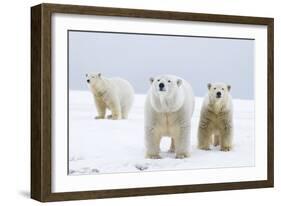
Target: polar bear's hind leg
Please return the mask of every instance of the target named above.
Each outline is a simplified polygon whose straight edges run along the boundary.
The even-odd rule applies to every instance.
[[[113,120],[117,120],[121,118],[121,108],[119,100],[119,98],[115,97],[108,105],[110,110],[111,110],[112,115],[111,118]]]
[[[128,117],[129,109],[124,106],[123,106],[121,110],[122,110],[121,113],[121,118],[124,119],[128,119]]]
[[[128,113],[122,112],[122,119],[128,119]]]
[[[128,115],[132,107],[133,101],[133,97],[132,97],[127,100],[129,101],[124,104],[123,102],[123,105],[121,109],[122,110],[121,113],[122,113],[121,115],[122,119],[128,119]],[[133,92],[132,95],[134,95]]]
[[[117,120],[121,118],[121,114],[119,113],[121,113],[119,108],[117,107],[119,106],[114,106],[116,107],[113,107],[111,111],[112,111],[112,120]]]

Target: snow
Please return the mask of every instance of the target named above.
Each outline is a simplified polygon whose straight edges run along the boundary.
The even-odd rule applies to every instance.
[[[214,147],[209,151],[204,151],[196,149],[197,135],[197,130],[202,99],[201,97],[196,97],[195,110],[192,119],[192,129],[191,133],[192,149],[191,157],[184,159],[175,159],[175,154],[167,152],[171,141],[169,138],[164,138],[161,142],[161,159],[144,159],[144,131],[143,110],[145,95],[139,94],[135,95],[135,99],[133,107],[128,120],[97,120],[94,118],[97,114],[92,95],[89,91],[79,91],[69,90],[69,174],[74,175],[106,173],[134,172],[147,171],[177,170],[237,167],[249,167],[254,166],[255,162],[254,121],[254,101],[234,99],[234,149],[229,152],[223,152],[219,151],[219,147]]]

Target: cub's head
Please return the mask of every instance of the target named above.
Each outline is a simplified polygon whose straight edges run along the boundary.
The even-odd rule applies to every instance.
[[[150,79],[151,85],[152,91],[153,89],[154,94],[161,96],[168,96],[172,94],[177,91],[178,91],[178,88],[180,88],[182,84],[182,80],[174,76],[170,75],[161,75],[163,76],[158,76],[154,78],[152,76]]]
[[[101,73],[89,73],[91,74],[86,74],[86,80],[87,84],[91,87],[96,85],[102,78]]]
[[[208,83],[207,86],[209,91],[208,92],[209,97],[211,101],[213,101],[217,102],[221,101],[226,98],[227,98],[230,92],[231,86],[224,83]]]

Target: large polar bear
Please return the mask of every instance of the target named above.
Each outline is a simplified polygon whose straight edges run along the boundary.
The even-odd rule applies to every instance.
[[[209,150],[212,143],[216,146],[220,145],[221,151],[229,151],[232,149],[233,129],[233,115],[232,98],[230,92],[231,86],[224,83],[208,83],[208,93],[205,98],[203,102],[201,110],[199,126],[198,131],[198,149]]]
[[[188,82],[176,76],[170,75],[162,75],[150,79],[151,83],[151,86],[148,92],[145,105],[145,132],[146,154],[146,158],[150,158],[155,159],[160,158],[159,154],[160,150],[160,142],[162,137],[165,136],[171,137],[171,144],[170,151],[176,153],[176,158],[184,158],[190,156],[190,141],[191,119],[194,109],[194,97],[192,89]]]
[[[134,98],[134,92],[133,88],[130,83],[126,80],[119,78],[107,78],[101,75],[101,72],[96,74],[86,74],[87,80],[88,85],[94,97],[97,110],[98,114],[99,115],[94,118],[99,119],[105,119],[106,109],[108,109],[113,113],[107,117],[114,120],[121,119],[128,119],[128,114],[132,106]]]

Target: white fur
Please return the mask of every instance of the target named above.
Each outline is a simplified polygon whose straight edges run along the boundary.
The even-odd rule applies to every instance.
[[[179,77],[171,75],[161,75],[151,80],[151,86],[148,92],[145,105],[145,131],[146,153],[146,158],[160,158],[159,154],[160,150],[160,141],[163,136],[167,136],[172,138],[172,141],[170,151],[175,152],[177,158],[182,158],[190,156],[190,141],[191,119],[194,109],[194,97],[192,89],[189,83]],[[159,83],[163,83],[165,86],[163,91],[159,90]]]
[[[126,119],[131,108],[133,103],[134,97],[134,92],[133,88],[130,83],[126,80],[119,78],[107,78],[103,76],[99,73],[100,74],[86,74],[89,87],[94,97],[98,113],[97,119],[101,119],[105,118],[106,109],[109,109],[112,113],[112,115],[108,115],[108,118],[117,119],[122,119],[120,118]]]
[[[205,150],[209,150],[212,143],[216,146],[220,145],[222,151],[228,151],[232,149],[233,131],[233,113],[232,98],[230,94],[230,86],[223,83],[213,83],[208,85],[208,93],[204,99],[201,110],[199,126],[198,131],[198,148]],[[221,92],[221,96],[219,99],[217,96],[217,92]]]

